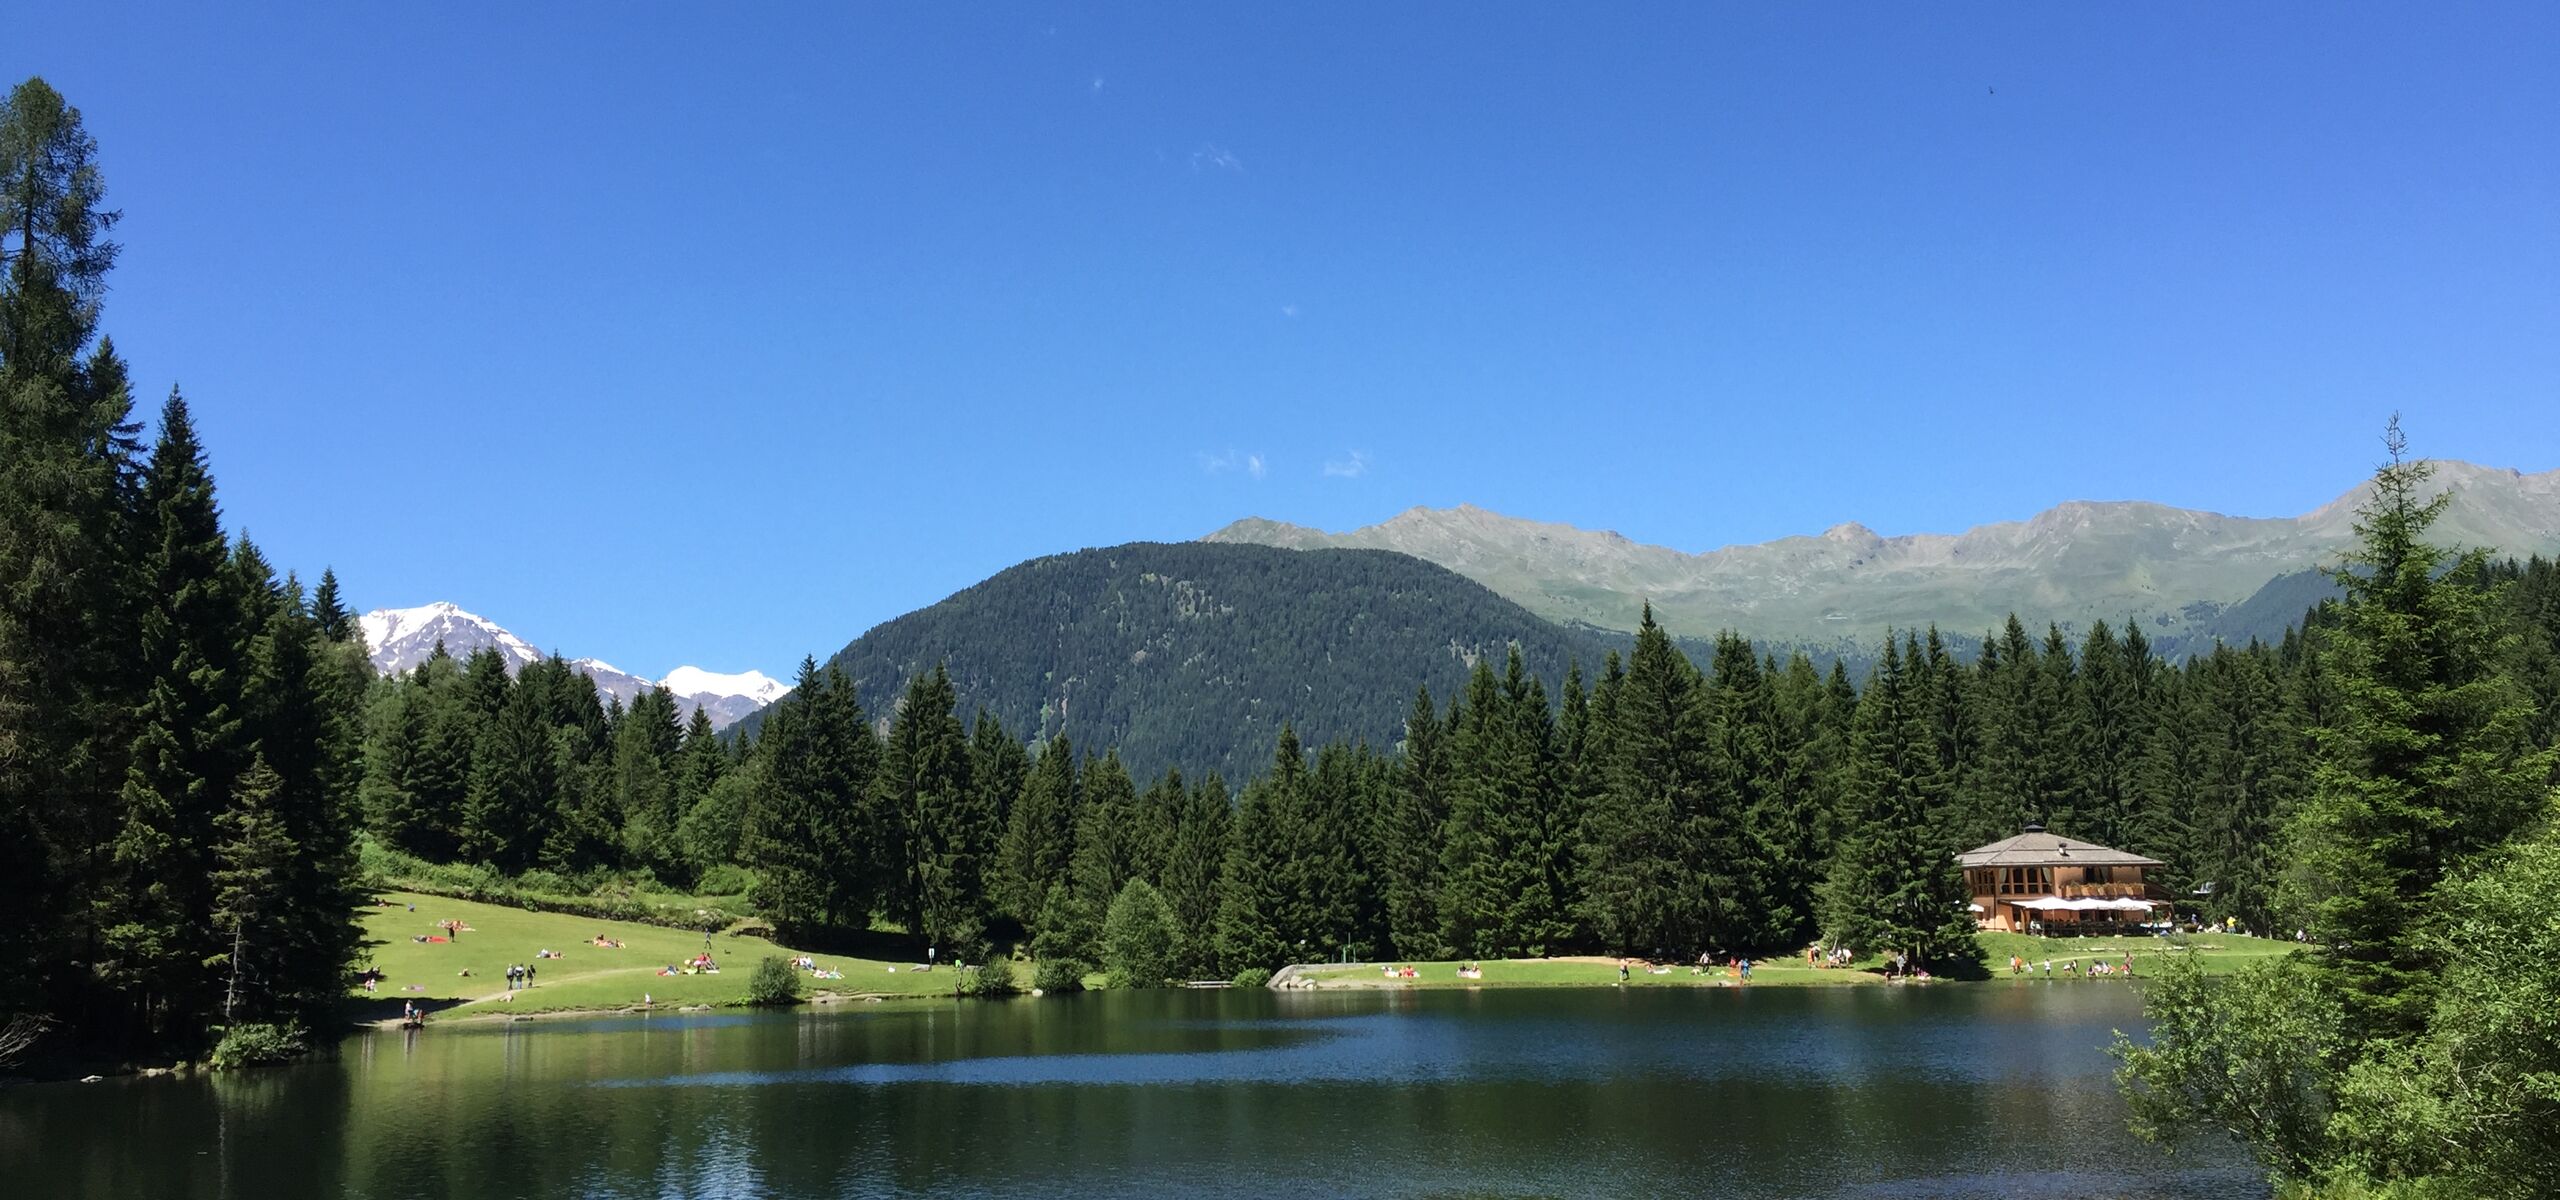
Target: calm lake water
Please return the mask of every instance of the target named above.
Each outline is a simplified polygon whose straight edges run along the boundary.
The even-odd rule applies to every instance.
[[[2006,982],[1924,989],[1586,990],[1400,993],[1155,992],[998,1003],[894,1002],[785,1014],[559,1020],[353,1036],[338,1061],[203,1080],[122,1080],[0,1089],[0,1190],[14,1197],[601,1197],[935,1195],[979,1196],[1720,1194],[1833,1197],[2228,1197],[2266,1194],[2237,1153],[2204,1145],[2171,1159],[2129,1138],[2102,1051],[2111,1029],[2138,1024],[2138,994],[2123,984]]]

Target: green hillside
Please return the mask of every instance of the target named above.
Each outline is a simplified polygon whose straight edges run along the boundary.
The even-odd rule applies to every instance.
[[[1375,550],[1290,551],[1255,545],[1133,543],[1030,560],[924,609],[875,627],[831,659],[855,680],[866,712],[882,718],[913,674],[947,662],[965,713],[983,706],[1021,739],[1063,732],[1082,747],[1115,746],[1140,777],[1171,764],[1192,772],[1217,769],[1238,782],[1266,764],[1280,724],[1292,721],[1308,744],[1362,737],[1383,747],[1396,741],[1417,684],[1444,701],[1459,689],[1477,656],[1501,657],[1516,640],[1531,671],[1554,680],[1574,661],[1596,674],[1607,640],[1550,623],[1458,574],[1407,555]]]

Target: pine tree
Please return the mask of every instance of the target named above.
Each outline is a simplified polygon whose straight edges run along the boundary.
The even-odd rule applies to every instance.
[[[1824,831],[1834,822],[1832,811],[1836,775],[1844,749],[1828,714],[1828,696],[1809,658],[1798,652],[1769,681],[1773,736],[1768,807],[1757,824],[1757,840],[1765,860],[1766,913],[1761,946],[1800,946],[1815,933],[1816,888],[1829,857]]]
[[[1545,868],[1547,854],[1539,839],[1539,814],[1551,804],[1551,737],[1542,693],[1532,698],[1515,648],[1503,680],[1498,684],[1489,663],[1480,661],[1471,679],[1462,718],[1452,738],[1452,796],[1442,838],[1440,907],[1443,939],[1456,952],[1471,957],[1504,957],[1530,952],[1552,935],[1561,914],[1554,911]]]
[[[673,775],[675,806],[680,813],[676,838],[688,865],[688,877],[697,877],[704,871],[736,860],[745,815],[743,804],[733,804],[725,809],[713,807],[711,799],[732,766],[707,711],[697,706],[688,718]],[[746,793],[733,787],[729,799],[741,802]]]
[[[1801,944],[1809,912],[1794,907],[1789,885],[1778,876],[1796,833],[1793,810],[1778,792],[1782,775],[1776,707],[1760,662],[1749,641],[1729,632],[1717,638],[1709,686],[1704,695],[1709,742],[1706,764],[1714,824],[1692,842],[1699,847],[1705,876],[1720,883],[1709,888],[1711,898],[1721,891],[1722,911],[1710,912],[1705,941],[1714,946],[1751,947]]]
[[[212,1009],[208,980],[199,966],[216,953],[198,916],[210,907],[208,858],[214,823],[240,769],[240,671],[241,609],[207,469],[184,400],[172,392],[141,489],[147,547],[138,569],[157,601],[141,616],[141,658],[153,672],[121,797],[123,824],[112,850],[116,880],[105,894],[106,978],[138,1000],[143,1031],[153,1037],[187,1036]]]
[[[313,594],[312,615],[324,639],[334,644],[360,640],[360,632],[355,614],[344,606],[340,593],[340,586],[332,568],[324,568],[320,582]]]
[[[1307,778],[1298,849],[1292,865],[1292,883],[1306,936],[1330,954],[1345,949],[1362,957],[1374,952],[1385,939],[1384,905],[1363,846],[1372,815],[1384,802],[1386,765],[1361,744],[1325,744]]]
[[[1690,819],[1706,805],[1708,735],[1698,694],[1702,684],[1697,671],[1653,621],[1647,605],[1624,676],[1604,684],[1612,717],[1607,783],[1587,819],[1581,875],[1586,921],[1607,946],[1622,951],[1666,953],[1706,947],[1701,889],[1690,863]]]
[[[287,928],[291,868],[297,851],[277,810],[282,781],[260,755],[238,779],[231,805],[215,821],[222,839],[214,849],[212,925],[224,949],[217,960],[225,982],[219,1019],[227,1026],[273,1014],[291,931]]]
[[[676,780],[683,737],[674,697],[665,687],[654,687],[635,696],[630,710],[615,723],[611,739],[612,805],[619,819],[620,847],[624,862],[648,869],[659,878],[680,883],[690,877],[690,863],[681,846],[677,828],[685,809]]]
[[[1443,957],[1438,900],[1441,831],[1448,812],[1447,791],[1450,772],[1442,725],[1427,688],[1418,688],[1409,714],[1391,802],[1381,810],[1378,831],[1373,837],[1392,952],[1403,957],[1429,959]]]
[[[1175,959],[1179,973],[1188,979],[1214,975],[1220,965],[1217,931],[1232,808],[1224,780],[1213,774],[1199,785],[1188,790],[1176,815],[1160,884],[1177,932]]]
[[[2372,496],[2358,509],[2358,543],[2332,576],[2347,595],[2317,651],[2338,698],[2329,722],[2315,731],[2319,753],[2309,795],[2290,827],[2322,973],[2346,995],[2351,1020],[2364,1032],[2414,1029],[2433,1000],[2434,961],[2408,934],[2439,881],[2511,835],[2533,815],[2551,771],[2550,751],[2533,751],[2522,741],[2529,710],[2523,690],[2507,675],[2494,597],[2456,578],[2477,568],[2480,551],[2456,559],[2424,539],[2450,497],[2422,498],[2431,465],[2407,459],[2396,415],[2385,437],[2390,460],[2375,472]]]
[[[1305,762],[1293,729],[1284,724],[1275,749],[1272,771],[1246,786],[1233,821],[1218,918],[1218,942],[1226,969],[1275,968],[1306,952],[1303,918],[1296,910],[1296,873],[1292,858],[1300,839],[1305,801]]]
[[[893,839],[904,851],[903,869],[893,882],[893,908],[912,931],[935,947],[949,947],[954,955],[977,955],[988,944],[987,927],[992,916],[986,888],[996,837],[995,817],[971,779],[973,752],[955,711],[956,695],[946,671],[939,667],[914,679],[894,722],[874,784],[875,802],[899,831]]]
[[[550,837],[558,812],[558,766],[540,696],[529,687],[509,690],[503,707],[481,732],[472,754],[472,768],[461,815],[460,852],[466,860],[486,864],[504,873],[519,873],[534,866]]]
[[[1979,967],[1966,886],[1952,850],[1929,816],[1941,770],[1927,724],[1922,696],[1915,695],[1902,651],[1891,640],[1859,700],[1851,772],[1851,801],[1858,811],[1833,860],[1822,894],[1823,924],[1830,941],[1864,951],[1896,951],[1944,971]]]
[[[2132,843],[2136,820],[2137,773],[2144,737],[2152,719],[2136,668],[2126,661],[2122,647],[2106,621],[2095,622],[2082,646],[2077,727],[2082,739],[2076,763],[2079,781],[2073,792],[2077,808],[2072,835],[2105,845],[2122,847]]]
[[[1020,795],[1031,771],[1031,758],[1023,743],[1010,735],[991,712],[982,707],[977,710],[971,727],[972,785],[979,794],[978,807],[991,816],[995,838],[999,843],[1010,828],[1011,808]],[[994,911],[1009,912],[1003,894],[1005,885],[999,850],[991,848],[986,881]]]
[[[999,852],[1002,867],[999,882],[1002,906],[1033,933],[1038,932],[1038,917],[1050,887],[1068,882],[1074,854],[1077,819],[1081,806],[1072,745],[1063,733],[1052,738],[1032,765],[1017,801],[1012,805]]]
[[[1086,760],[1077,791],[1081,795],[1068,874],[1080,901],[1095,913],[1104,912],[1129,880],[1140,877],[1146,855],[1139,803],[1134,784],[1114,751]]]
[[[140,548],[132,532],[134,442],[125,372],[111,345],[102,339],[84,361],[117,245],[105,237],[120,215],[105,208],[95,144],[77,111],[40,79],[28,79],[0,100],[0,239],[15,238],[0,276],[0,878],[12,879],[24,900],[0,931],[0,1013],[48,1009],[69,1017],[93,1006],[96,917],[107,912],[116,873],[104,852],[124,822],[119,799],[143,684],[135,628],[143,591],[132,579]]]

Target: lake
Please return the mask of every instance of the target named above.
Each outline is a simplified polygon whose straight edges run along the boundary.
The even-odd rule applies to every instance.
[[[2111,1029],[2138,1025],[2138,992],[2123,983],[2008,981],[1932,988],[1594,989],[1408,993],[1147,992],[1001,1002],[890,1002],[767,1015],[703,1014],[469,1025],[351,1036],[336,1061],[210,1078],[116,1080],[0,1089],[0,1177],[12,1197],[597,1197],[935,1195],[1003,1197],[1623,1194],[1634,1191],[1825,1197],[2229,1197],[2267,1194],[2237,1151],[2201,1144],[2172,1159],[2129,1138],[2103,1051]]]

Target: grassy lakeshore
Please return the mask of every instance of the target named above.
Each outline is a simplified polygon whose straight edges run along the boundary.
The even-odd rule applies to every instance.
[[[1994,980],[2009,977],[2008,961],[2013,954],[2030,960],[2038,971],[2049,958],[2058,976],[2067,962],[2082,972],[2098,960],[2120,965],[2130,953],[2137,978],[2171,954],[2193,953],[2210,974],[2230,974],[2246,964],[2284,955],[2298,948],[2290,943],[2237,935],[2208,934],[2176,941],[2157,938],[2044,939],[2004,933],[1979,934]],[[1523,960],[1480,960],[1481,978],[1460,978],[1461,961],[1398,962],[1386,966],[1415,968],[1415,978],[1383,973],[1380,963],[1308,967],[1296,974],[1320,989],[1441,989],[1614,986],[1620,983],[1618,958],[1594,956]],[[1880,958],[1866,959],[1845,968],[1814,968],[1799,957],[1755,960],[1749,986],[1810,987],[1884,984]],[[1686,964],[1651,964],[1633,960],[1625,984],[1643,987],[1742,987],[1729,968],[1720,965],[1700,974]]]
[[[365,910],[361,920],[371,947],[371,966],[385,976],[374,992],[352,991],[351,1004],[359,1020],[397,1019],[404,1000],[416,1000],[443,1019],[570,1011],[613,1011],[651,1003],[660,1009],[697,1005],[723,1006],[741,1003],[752,968],[766,955],[796,956],[802,953],[754,936],[720,934],[710,940],[720,974],[663,976],[657,970],[703,953],[704,935],[655,925],[527,910],[394,890],[376,894],[383,903]],[[821,967],[843,972],[841,980],[804,979],[805,994],[920,996],[950,994],[956,974],[947,968],[915,972],[910,964],[813,953]],[[508,995],[504,968],[513,962],[537,967],[535,986]],[[418,942],[418,935],[441,936],[440,922],[459,919],[466,926],[457,942]],[[599,936],[623,943],[618,949],[594,945]],[[537,959],[546,948],[564,957]]]

